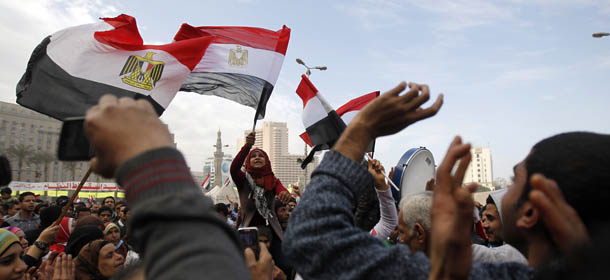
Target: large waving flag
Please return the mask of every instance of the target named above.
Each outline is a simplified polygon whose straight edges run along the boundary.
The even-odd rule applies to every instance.
[[[288,45],[290,36],[290,29],[285,26],[280,30],[276,31],[250,27],[194,27],[184,23],[174,39],[177,42],[194,38],[213,36],[213,41],[190,75],[185,80],[180,90],[222,97],[253,108],[256,110],[255,120],[264,118],[266,105],[277,80],[281,69]]]
[[[376,91],[361,96],[351,100],[336,110],[336,112],[341,118],[345,125],[348,125],[352,120],[360,111],[362,108],[379,96],[380,92]],[[313,146],[309,136],[307,132],[303,132],[300,136],[310,147]]]
[[[296,91],[303,102],[303,110],[302,119],[311,144],[315,146],[320,145],[325,145],[331,147],[343,131],[346,126],[337,113],[326,101],[318,91],[310,80],[303,74],[302,79]]]
[[[102,18],[100,22],[72,27],[62,30],[47,37],[35,49],[28,63],[26,71],[17,86],[17,102],[23,106],[58,119],[84,115],[87,109],[96,104],[103,94],[110,93],[120,97],[145,98],[151,102],[159,115],[168,106],[185,79],[197,65],[212,40],[212,36],[201,36],[164,45],[144,45],[138,30],[135,18],[127,15],[121,15],[114,18]]]

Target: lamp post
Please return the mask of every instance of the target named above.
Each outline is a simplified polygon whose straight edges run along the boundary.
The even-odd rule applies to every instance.
[[[610,36],[610,33],[604,32],[597,32],[592,34],[592,37],[597,38],[601,38],[606,36]]]
[[[325,66],[320,66],[310,67],[305,64],[304,61],[299,58],[297,58],[296,61],[299,65],[300,64],[307,68],[306,74],[307,76],[311,75],[311,69],[314,69],[322,71],[327,70],[327,67]]]

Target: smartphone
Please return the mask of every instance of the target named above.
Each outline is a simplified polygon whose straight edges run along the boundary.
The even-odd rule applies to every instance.
[[[245,228],[240,228],[238,229],[238,233],[244,249],[249,247],[253,250],[255,255],[256,259],[258,259],[260,250],[259,246],[258,237],[258,231],[257,227],[243,227]]]
[[[63,123],[60,135],[58,150],[58,159],[64,161],[86,161],[91,159],[94,155],[94,151],[85,134],[84,127],[84,117],[76,117],[72,118],[66,118]]]

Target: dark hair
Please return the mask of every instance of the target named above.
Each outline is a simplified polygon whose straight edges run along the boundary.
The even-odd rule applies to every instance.
[[[284,203],[281,201],[277,199],[276,198],[275,203],[274,209],[276,213],[278,209],[282,207],[286,207],[287,205],[288,204]]]
[[[269,242],[272,242],[273,238],[273,235],[270,228],[266,226],[260,225],[258,226],[257,227],[259,236],[265,236],[268,238]]]
[[[40,216],[41,226],[43,229],[51,225],[60,215],[62,211],[61,207],[54,205],[53,205],[44,209],[40,212]]]
[[[117,201],[115,204],[115,207],[119,205],[127,205],[127,203],[123,200],[119,200],[121,201]]]
[[[223,215],[228,216],[228,209],[227,205],[226,205],[222,203],[216,203],[214,207],[216,212],[218,213],[222,213]]]
[[[105,206],[102,206],[98,211],[99,215],[100,214],[105,211],[110,212],[111,216],[114,212],[113,209],[109,207]]]
[[[15,205],[19,205],[20,204],[14,201],[9,201],[11,202],[7,203],[8,207],[7,211],[8,210],[12,209]]]
[[[39,203],[39,204],[35,206],[35,210],[33,211],[37,214],[40,214],[40,210],[41,208],[45,208],[49,206],[47,203],[43,202]]]
[[[532,149],[525,161],[525,165],[527,172],[527,179],[524,190],[518,202],[518,206],[527,200],[531,187],[528,179],[535,173],[540,173],[556,182],[567,203],[575,209],[589,230],[599,224],[608,222],[610,209],[607,205],[610,198],[610,135],[582,132],[572,132],[556,135],[538,142]]]
[[[35,199],[35,194],[31,192],[24,192],[19,195],[19,202],[23,202],[24,198],[27,196],[34,196]]]
[[[8,185],[12,180],[12,173],[10,163],[7,158],[3,155],[1,156],[0,157],[0,185]],[[8,189],[10,195],[11,191],[9,187],[2,189],[1,193],[5,193],[5,189]]]
[[[129,211],[130,210],[128,206],[126,204],[123,209],[119,210],[124,214],[127,214]]]
[[[92,211],[88,208],[83,206],[78,206],[80,207],[76,207],[76,209],[75,213],[77,214],[81,212],[90,212]]]
[[[67,196],[59,196],[56,200],[56,205],[61,206],[62,206],[62,207],[66,205],[68,201],[69,200]]]
[[[12,194],[12,190],[8,187],[4,187],[6,188],[2,188],[0,191],[1,194],[6,194],[10,195]]]
[[[494,204],[495,206],[495,202],[492,196],[490,195],[489,195],[486,200],[486,205],[489,204]]]
[[[294,202],[296,205],[297,202],[295,198],[291,196],[289,202]]]
[[[106,203],[104,202],[109,198],[113,200],[113,202],[116,202],[115,198],[112,196],[108,196],[104,198],[102,202],[102,203]]]

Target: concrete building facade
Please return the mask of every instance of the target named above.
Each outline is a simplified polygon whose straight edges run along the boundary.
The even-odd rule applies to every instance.
[[[466,171],[464,178],[464,184],[472,183],[476,183],[491,189],[492,190],[494,189],[493,182],[493,167],[491,153],[490,148],[486,147],[472,147],[471,150],[472,159]]]

